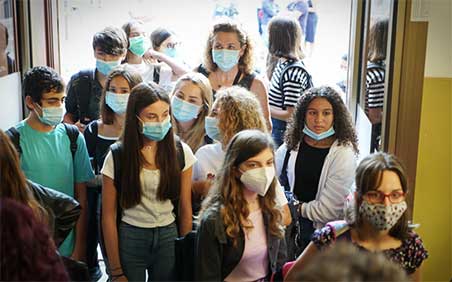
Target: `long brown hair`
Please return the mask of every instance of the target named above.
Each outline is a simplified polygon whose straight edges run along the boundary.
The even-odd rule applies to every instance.
[[[104,124],[113,124],[114,120],[115,113],[106,103],[106,93],[109,89],[112,80],[116,77],[122,77],[128,82],[130,90],[136,85],[142,82],[141,75],[135,70],[127,64],[123,64],[114,68],[108,75],[106,79],[105,86],[102,91],[102,94],[100,102],[100,110],[102,122]]]
[[[20,166],[20,163],[18,155],[14,146],[7,135],[0,129],[0,198],[10,198],[15,200],[30,207],[39,220],[47,221],[48,217],[47,213],[43,207],[37,202],[28,186],[25,176]]]
[[[355,181],[356,185],[357,199],[356,211],[357,218],[355,226],[359,226],[363,220],[358,211],[363,199],[363,195],[369,191],[376,190],[380,186],[382,179],[383,171],[391,171],[397,174],[401,183],[403,192],[408,193],[408,188],[406,174],[401,162],[393,155],[383,152],[379,152],[370,155],[364,158],[357,167]],[[407,212],[405,212],[396,224],[390,229],[389,234],[394,237],[401,240],[405,239],[409,230],[408,225]]]
[[[210,112],[212,104],[212,89],[209,80],[203,75],[199,73],[191,72],[186,74],[185,74],[179,78],[173,90],[172,95],[175,95],[176,91],[184,84],[182,83],[190,82],[197,86],[201,91],[202,107],[195,122],[189,132],[187,138],[183,141],[189,145],[193,152],[196,152],[200,146],[204,145],[205,129],[205,118]],[[173,119],[173,123],[176,124],[175,133],[177,134],[179,130],[179,122],[175,119]]]
[[[298,21],[290,17],[275,17],[268,23],[269,43],[269,54],[274,57],[301,60],[305,57],[302,51],[301,45],[302,31],[298,22]]]
[[[237,173],[239,165],[245,161],[259,154],[264,150],[269,148],[274,152],[274,146],[270,135],[258,130],[245,130],[236,134],[231,140],[227,148],[225,158],[212,188],[203,204],[200,219],[205,211],[209,209],[219,209],[221,213],[221,218],[226,228],[226,233],[233,241],[235,246],[242,229],[248,230],[253,228],[252,223],[248,220],[249,212],[248,206],[243,194],[244,186],[238,178]],[[276,177],[271,184],[265,196],[258,196],[259,202],[263,212],[269,217],[268,228],[271,234],[282,238],[284,233],[281,222],[282,216],[275,203],[276,187]]]
[[[388,19],[380,19],[375,22],[372,26],[369,32],[368,51],[368,60],[372,62],[377,62],[386,59],[386,54],[388,35],[388,27],[389,23]]]
[[[145,159],[141,151],[143,144],[142,124],[137,117],[144,108],[158,101],[162,101],[170,105],[170,101],[168,96],[164,90],[156,84],[151,82],[150,83],[142,82],[133,88],[130,95],[127,107],[124,129],[121,139],[123,150],[121,161],[123,165],[123,169],[121,183],[122,191],[120,201],[122,208],[130,208],[135,206],[141,202],[142,190],[140,179],[140,173],[145,163]],[[180,189],[180,168],[177,159],[177,151],[173,131],[171,127],[164,139],[158,142],[155,159],[157,168],[160,170],[160,177],[159,186],[157,192],[157,199],[160,200],[174,199],[178,197]]]
[[[214,39],[218,32],[228,32],[237,34],[238,41],[240,42],[240,47],[245,46],[245,50],[238,63],[238,67],[246,74],[251,74],[253,71],[253,45],[251,40],[246,31],[237,23],[229,20],[225,20],[214,25],[209,35],[204,53],[204,64],[208,71],[213,72],[217,70],[218,66],[213,61],[212,52]]]

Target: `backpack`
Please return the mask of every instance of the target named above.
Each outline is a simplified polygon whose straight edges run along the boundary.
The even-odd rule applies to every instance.
[[[63,123],[64,127],[65,127],[66,133],[70,141],[70,150],[72,155],[73,161],[78,147],[77,143],[77,139],[79,135],[79,131],[77,127],[74,125]],[[19,155],[23,154],[22,153],[22,150],[20,146],[20,133],[15,127],[11,127],[5,132],[10,139],[11,141],[14,145]]]
[[[287,173],[287,169],[288,161],[290,156],[290,152],[291,151],[287,150],[284,159],[283,165],[279,179],[280,183],[284,188],[285,194],[292,219],[291,223],[286,227],[285,237],[287,248],[287,256],[288,260],[296,260],[302,251],[301,236],[302,229],[301,231],[300,216],[299,209],[300,203],[295,194],[290,191],[290,186],[288,180]]]
[[[287,64],[289,65],[285,66],[281,73],[279,84],[279,89],[281,90],[282,96],[282,104],[284,109],[285,96],[283,92],[283,80],[284,74],[288,71],[293,68],[301,68],[307,75],[307,88],[304,90],[306,90],[313,87],[312,77],[307,70],[304,65],[303,62],[299,61],[296,62],[292,64]]]

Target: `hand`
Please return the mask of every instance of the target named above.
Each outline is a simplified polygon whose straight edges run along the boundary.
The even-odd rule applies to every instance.
[[[144,59],[154,61],[160,60],[162,53],[161,53],[157,51],[152,49],[148,49],[148,50],[143,56]]]
[[[86,125],[80,122],[81,121],[77,121],[75,124],[78,128],[81,134],[82,133],[83,135],[86,126],[84,126]]]

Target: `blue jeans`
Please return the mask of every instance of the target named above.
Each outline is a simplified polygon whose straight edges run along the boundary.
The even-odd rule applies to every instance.
[[[287,122],[278,119],[272,118],[272,137],[275,144],[275,149],[277,149],[284,141],[284,135],[286,128]]]
[[[177,236],[177,228],[174,222],[167,226],[151,228],[145,228],[137,227],[121,222],[119,229],[119,251],[121,264],[125,275],[129,281],[145,281],[146,273],[146,269],[148,273],[148,281],[175,281],[175,239]]]

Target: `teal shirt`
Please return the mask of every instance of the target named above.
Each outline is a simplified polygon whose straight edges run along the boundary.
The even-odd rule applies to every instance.
[[[19,123],[16,128],[20,133],[20,146],[22,150],[21,159],[21,167],[27,178],[32,181],[74,197],[74,183],[82,183],[91,180],[94,176],[91,166],[84,138],[80,133],[77,140],[77,150],[73,161],[70,149],[70,141],[63,124],[57,125],[54,130],[47,132],[42,132],[32,129],[25,120]],[[75,241],[73,230],[63,243],[59,249],[61,254],[67,256],[71,256]]]

